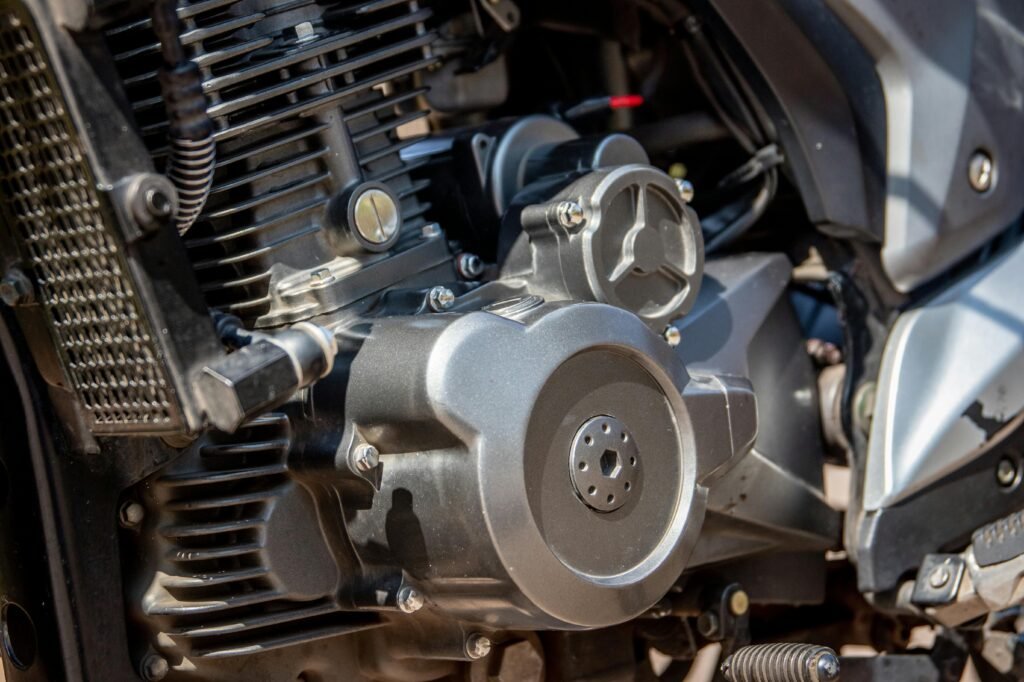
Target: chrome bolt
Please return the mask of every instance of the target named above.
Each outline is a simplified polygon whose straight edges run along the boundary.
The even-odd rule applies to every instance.
[[[436,286],[431,288],[428,294],[428,302],[431,309],[435,312],[441,312],[450,309],[454,304],[455,300],[455,296],[451,289],[443,286]]]
[[[460,253],[456,259],[456,268],[459,275],[465,279],[470,280],[474,280],[478,278],[483,274],[484,268],[483,262],[478,255],[468,253]]]
[[[359,235],[368,242],[375,245],[385,244],[397,234],[400,224],[400,215],[398,207],[391,195],[381,189],[371,188],[360,193],[355,199],[353,213],[355,228]]]
[[[700,634],[705,638],[709,639],[717,635],[719,631],[719,620],[716,614],[710,611],[705,611],[698,616],[697,623],[697,627]]]
[[[473,660],[477,660],[487,656],[490,652],[492,647],[492,643],[490,639],[482,634],[477,633],[469,636],[466,642],[466,652],[468,657]]]
[[[681,341],[681,332],[675,325],[668,325],[664,330],[662,335],[667,344],[672,347],[675,347],[679,345]]]
[[[1001,486],[1006,487],[1013,485],[1017,478],[1017,466],[1014,460],[1009,457],[1002,457],[998,463],[996,473],[997,481]]]
[[[397,596],[397,604],[399,609],[403,612],[409,614],[413,613],[421,609],[425,605],[425,600],[423,596],[419,591],[412,587],[407,586],[401,588]]]
[[[557,205],[556,210],[557,218],[560,224],[566,228],[574,228],[580,226],[584,220],[584,212],[579,203],[572,201],[562,201]]]
[[[122,527],[129,528],[138,526],[142,521],[145,515],[145,511],[142,505],[133,501],[124,503],[119,510],[119,521]]]
[[[834,654],[828,652],[821,655],[816,664],[817,674],[817,679],[821,682],[831,682],[839,678],[840,668],[840,663],[838,659]]]
[[[156,654],[149,654],[143,661],[140,667],[141,676],[146,680],[151,681],[156,681],[164,679],[169,671],[169,665],[166,659]]]
[[[948,583],[952,576],[949,568],[947,565],[943,564],[934,568],[929,575],[929,584],[932,588],[937,589],[944,587]]]
[[[33,290],[31,282],[25,274],[20,270],[16,268],[11,268],[0,282],[0,299],[8,306],[17,306],[29,303],[33,300]]]
[[[990,155],[983,151],[976,151],[969,160],[968,173],[968,177],[971,187],[977,192],[982,193],[988,191],[992,187],[994,179],[995,169],[994,161]]]
[[[442,235],[442,231],[440,227],[437,223],[431,223],[422,227],[421,232],[423,238],[428,239],[432,239],[440,237]]]
[[[359,445],[355,450],[353,456],[353,460],[357,469],[363,472],[368,472],[376,468],[380,462],[380,454],[377,448],[370,444],[363,444]]]
[[[680,198],[687,204],[691,203],[694,197],[695,191],[693,184],[688,180],[681,178],[676,178],[674,181],[679,192]]]

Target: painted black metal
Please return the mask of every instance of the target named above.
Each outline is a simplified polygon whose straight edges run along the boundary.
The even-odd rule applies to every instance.
[[[786,0],[776,3],[761,3],[755,12],[743,0],[712,0],[712,5],[742,50],[738,57],[747,56],[753,83],[772,117],[787,160],[787,167],[799,190],[810,220],[828,234],[878,242],[882,238],[885,174],[885,121],[881,87],[869,56],[823,3],[812,0]]]
[[[890,590],[921,564],[927,554],[964,546],[969,543],[975,530],[1024,507],[1024,486],[1019,485],[1006,489],[1000,486],[995,475],[997,464],[1006,452],[1020,452],[1024,442],[1024,427],[1019,422],[1015,429],[990,442],[986,452],[962,470],[956,472],[902,504],[864,514],[855,539],[858,574],[858,587],[865,592],[878,592]]]

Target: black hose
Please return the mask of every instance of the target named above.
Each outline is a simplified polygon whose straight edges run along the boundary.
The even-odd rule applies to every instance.
[[[159,77],[169,123],[169,145],[170,149],[166,174],[177,189],[178,197],[178,210],[175,220],[179,233],[185,233],[200,215],[208,197],[212,185],[216,154],[213,124],[207,113],[205,96],[202,87],[202,75],[197,65],[188,58],[181,40],[182,26],[178,16],[176,0],[155,0],[152,11],[153,31],[160,44],[162,62]]]

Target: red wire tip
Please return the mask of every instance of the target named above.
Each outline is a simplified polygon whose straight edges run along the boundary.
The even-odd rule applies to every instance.
[[[617,109],[627,109],[639,107],[644,104],[644,98],[642,95],[632,94],[627,95],[611,96],[609,99],[609,107],[614,110]]]

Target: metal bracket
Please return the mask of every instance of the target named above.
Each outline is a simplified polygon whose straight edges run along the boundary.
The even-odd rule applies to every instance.
[[[959,590],[965,570],[965,562],[961,556],[953,554],[930,554],[925,556],[917,576],[911,599],[912,603],[921,606],[935,606],[951,603],[954,599]]]

